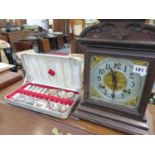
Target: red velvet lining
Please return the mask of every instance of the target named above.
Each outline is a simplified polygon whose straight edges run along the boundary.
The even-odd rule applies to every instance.
[[[52,76],[56,75],[55,74],[55,71],[51,69],[49,69],[48,73]]]
[[[46,88],[50,88],[59,89],[59,88],[48,86],[43,85],[39,84],[29,83],[27,84],[26,84],[18,89],[19,90],[16,90],[10,94],[5,97],[8,99],[10,99],[11,98],[18,93],[33,97],[47,100],[57,102],[55,103],[63,104],[71,106],[74,102],[74,100],[70,99],[63,98],[50,95],[42,94],[34,92],[27,90],[24,89],[29,85],[37,86],[39,87]],[[64,90],[67,92],[74,92],[75,94],[79,94],[79,92],[70,91],[68,90]]]
[[[48,86],[40,84],[30,83],[26,84],[29,85],[29,84],[34,86],[43,87],[41,88],[46,88],[51,89],[49,88],[57,89],[61,89],[61,88],[54,87],[52,86]],[[72,92],[76,94],[78,94],[80,93],[76,91],[66,90],[68,89],[63,89],[64,91],[68,92]],[[26,87],[26,86],[25,85],[25,87]]]
[[[22,86],[21,87],[10,94],[9,93],[6,97],[7,99],[12,98],[15,94],[19,93],[19,91],[25,88],[32,83],[28,83]]]
[[[11,98],[19,92],[20,91],[16,90],[10,94],[5,97],[8,99],[10,99]]]

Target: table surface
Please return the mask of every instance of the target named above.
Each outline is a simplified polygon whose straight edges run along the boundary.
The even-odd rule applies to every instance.
[[[17,88],[22,85],[23,81],[24,80],[21,80],[6,88],[2,90],[0,90],[0,134],[23,135],[31,134],[52,135],[52,129],[56,127],[60,131],[64,133],[65,134],[70,133],[74,135],[97,134],[103,135],[107,134],[113,135],[117,135],[124,134],[120,132],[112,129],[85,121],[81,120],[76,120],[71,117],[65,120],[56,119],[56,118],[28,110],[11,105],[5,103],[3,99],[5,95],[9,93]],[[150,129],[150,133],[153,134],[155,133],[155,105],[154,105],[149,104],[147,113],[148,117],[148,122]]]

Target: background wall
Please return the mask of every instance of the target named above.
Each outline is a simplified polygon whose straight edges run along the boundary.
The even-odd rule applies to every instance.
[[[44,28],[44,29],[48,29],[48,20],[46,19],[27,19],[27,24],[30,25],[38,25]]]
[[[49,25],[53,25],[53,19],[48,19],[49,23]]]

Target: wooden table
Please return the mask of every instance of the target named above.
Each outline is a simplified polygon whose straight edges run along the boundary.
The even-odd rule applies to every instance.
[[[92,134],[98,134],[103,135],[107,134],[114,135],[119,135],[124,133],[122,133],[109,128],[91,123],[86,121],[80,120],[75,120],[71,117],[65,120],[56,119],[56,118],[49,116],[48,116],[41,114],[28,110],[17,107],[4,103],[3,98],[5,95],[22,85],[23,80],[22,80],[18,82],[17,82],[10,86],[2,90],[0,90],[0,134],[25,134],[23,135],[30,134],[38,134],[51,135],[52,133],[52,129],[56,127],[57,128],[62,132],[65,134],[68,133],[79,135]],[[149,122],[150,129],[153,134],[155,133],[155,106],[150,104],[148,108],[148,115],[149,119],[148,124]]]
[[[9,70],[11,69],[7,69],[7,70],[0,72],[0,89],[6,88],[7,86],[12,85],[12,83],[16,82],[22,79],[23,79],[23,72],[20,70],[16,71],[18,72],[13,72]]]

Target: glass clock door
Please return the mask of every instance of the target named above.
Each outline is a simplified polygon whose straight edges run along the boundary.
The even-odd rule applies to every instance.
[[[89,98],[95,100],[99,100],[109,104],[112,104],[124,106],[136,109],[139,104],[142,94],[142,92],[144,85],[147,73],[148,65],[150,64],[146,61],[133,59],[110,57],[95,55],[91,57],[90,72],[89,96]]]

